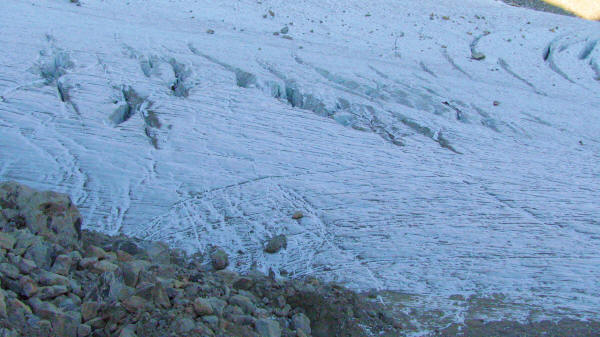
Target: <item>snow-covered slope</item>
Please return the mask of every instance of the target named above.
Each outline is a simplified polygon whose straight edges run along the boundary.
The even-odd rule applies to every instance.
[[[229,251],[234,268],[247,271],[254,263],[264,270],[285,271],[294,276],[314,275],[359,289],[395,290],[407,294],[407,307],[449,309],[459,296],[496,299],[500,317],[535,313],[600,318],[600,164],[600,23],[512,7],[492,0],[403,1],[277,0],[204,1],[82,0],[81,7],[64,0],[2,0],[0,12],[0,178],[70,193],[85,215],[87,228],[162,240],[194,252],[216,244]],[[289,247],[277,255],[264,254],[262,247],[268,236],[286,233]],[[299,222],[290,218],[299,209],[306,215]]]

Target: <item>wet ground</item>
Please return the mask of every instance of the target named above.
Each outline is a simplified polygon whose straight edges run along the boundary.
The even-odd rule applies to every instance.
[[[447,337],[454,336],[477,337],[483,336],[490,337],[535,337],[539,336],[560,337],[580,336],[585,337],[600,336],[600,322],[592,320],[567,318],[563,316],[552,320],[546,318],[553,315],[550,311],[530,305],[511,302],[500,294],[485,297],[473,296],[466,298],[460,295],[452,295],[449,299],[453,304],[455,310],[444,311],[436,309],[417,309],[410,305],[418,295],[405,294],[394,292],[381,292],[379,293],[367,293],[367,296],[375,301],[386,303],[387,311],[393,319],[401,324],[403,336],[434,337]],[[530,312],[528,317],[515,317],[507,318],[502,315],[503,309],[511,308],[516,311],[522,311],[527,308]],[[572,317],[579,317],[575,313]],[[457,317],[463,318],[457,321]]]
[[[546,321],[527,323],[520,323],[512,321],[483,322],[478,320],[467,321],[464,325],[454,324],[450,327],[433,334],[430,336],[495,336],[516,337],[551,336],[555,337],[588,336],[600,336],[600,322],[592,321],[587,322],[568,319],[564,319],[557,322]]]

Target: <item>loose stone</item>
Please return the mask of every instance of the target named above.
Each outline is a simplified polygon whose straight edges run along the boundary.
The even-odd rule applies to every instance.
[[[193,303],[194,311],[198,316],[212,315],[214,311],[211,304],[209,300],[204,298],[196,298]]]
[[[281,337],[281,329],[278,322],[270,319],[260,319],[256,321],[255,328],[258,333],[263,337]]]
[[[14,265],[7,263],[1,263],[0,266],[0,272],[2,275],[11,279],[18,279],[19,277],[19,270]]]
[[[57,274],[65,276],[69,274],[70,269],[73,263],[73,259],[68,255],[62,254],[58,256],[57,256],[53,265],[51,269],[51,271]]]
[[[282,248],[287,248],[287,240],[286,236],[282,234],[283,235],[278,235],[273,237],[269,240],[265,249],[266,253],[275,253],[279,252]]]
[[[296,330],[302,330],[305,334],[309,335],[311,334],[311,330],[310,321],[308,317],[302,313],[299,313],[292,316],[292,328]]]
[[[13,235],[4,232],[0,232],[0,248],[11,251],[15,245],[16,241],[16,240]]]
[[[22,258],[20,258],[17,264],[18,267],[20,272],[27,275],[31,273],[38,268],[34,261],[28,259]]]
[[[80,337],[85,337],[90,335],[92,331],[91,327],[89,325],[85,324],[80,324],[77,330],[77,336]]]
[[[213,268],[216,270],[220,270],[224,269],[229,265],[228,256],[226,252],[222,249],[220,248],[215,250],[211,257]]]

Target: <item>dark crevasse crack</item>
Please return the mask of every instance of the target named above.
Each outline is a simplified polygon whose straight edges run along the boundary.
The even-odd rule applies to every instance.
[[[545,47],[543,54],[543,60],[547,63],[551,70],[568,81],[574,84],[577,84],[586,89],[589,89],[577,83],[566,74],[556,63],[555,59],[556,49],[559,53],[569,48],[575,44],[582,41],[570,42],[564,42],[559,45],[559,41],[564,38],[568,40],[568,37],[561,36],[554,39]],[[594,79],[600,81],[600,67],[598,63],[597,58],[593,56],[595,50],[597,50],[598,40],[588,41],[583,48],[577,57],[578,60],[584,60],[589,59],[589,66],[595,75]]]
[[[459,66],[458,66],[449,54],[446,48],[442,48],[442,53],[443,55],[446,59],[452,66],[453,68],[466,76],[467,78],[472,79],[472,76],[465,71]]]
[[[191,74],[191,70],[185,65],[176,61],[176,60],[172,58],[168,62],[172,69],[175,78],[170,87],[171,90],[175,96],[180,97],[188,97],[190,91],[193,86],[189,81]]]
[[[397,88],[392,88],[386,85],[380,84],[376,87],[360,84],[324,69],[310,65],[298,57],[295,57],[296,62],[300,64],[309,66],[322,76],[329,81],[339,85],[354,94],[372,100],[391,101],[408,107],[426,111],[430,111],[437,115],[441,115],[447,112],[448,109],[434,100],[430,95],[416,88],[411,87],[395,81],[398,85],[402,86],[404,90]],[[380,135],[381,137],[395,145],[404,145],[399,136],[395,136],[398,130],[393,126],[385,126],[384,124],[377,122],[377,112],[369,105],[371,113],[369,118],[372,131]],[[384,79],[389,79],[389,76],[371,66],[369,67]],[[448,144],[446,140],[444,144],[449,146],[442,146],[458,153]],[[397,112],[389,112],[403,119],[406,119]],[[463,122],[467,119],[463,117]]]
[[[441,103],[449,107],[453,110],[455,111],[455,119],[459,121],[467,124],[468,120],[467,116],[464,111],[457,107],[455,102],[451,102],[445,101]]]
[[[370,109],[372,114],[369,123],[372,132],[378,135],[385,140],[395,145],[399,146],[403,146],[405,145],[398,136],[395,135],[387,129],[386,125],[380,121],[372,107],[368,106],[366,107]]]
[[[339,98],[333,107],[328,107],[323,101],[313,94],[304,92],[296,81],[288,78],[282,73],[265,63],[260,63],[263,67],[284,82],[285,92],[285,98],[291,106],[310,111],[321,116],[332,118],[342,125],[363,131],[370,131],[380,136],[381,138],[394,145],[403,146],[404,144],[401,139],[401,135],[393,127],[391,128],[381,121],[375,108],[369,105],[353,103],[344,98]],[[346,80],[338,76],[332,75],[326,70],[320,69],[316,71],[325,77],[329,77],[332,81],[346,89],[353,91],[362,88],[359,84],[355,82]],[[303,60],[296,58],[297,63],[303,64]],[[363,93],[355,93],[363,98]]]
[[[67,83],[62,77],[57,80],[56,84],[58,96],[60,101],[69,106],[78,114],[80,113],[78,108],[76,104],[72,101],[71,97],[71,93],[72,86],[68,83]]]
[[[428,68],[423,61],[420,61],[419,66],[420,64],[421,69],[432,76],[436,78],[438,77],[435,73]]]
[[[598,44],[598,40],[594,40],[589,42],[588,42],[584,48],[581,52],[578,59],[583,60],[587,58],[588,58],[597,45]]]
[[[195,84],[190,81],[192,74],[192,70],[186,65],[179,62],[174,58],[161,57],[154,55],[147,56],[128,45],[123,45],[123,53],[130,58],[138,60],[142,73],[148,78],[159,75],[161,74],[160,67],[161,63],[167,63],[171,68],[174,78],[168,85],[169,88],[175,97],[189,97],[189,93]]]
[[[293,107],[311,111],[322,116],[331,117],[332,113],[320,99],[313,95],[303,93],[298,84],[295,80],[289,79],[284,75],[273,68],[264,64],[261,65],[279,79],[283,81],[283,85],[273,81],[264,81],[259,83],[258,79],[256,75],[241,69],[222,62],[215,58],[205,54],[189,43],[188,47],[194,54],[202,57],[213,63],[217,64],[234,74],[236,78],[236,86],[244,88],[250,88],[254,87],[265,91],[275,98],[280,99],[284,99]]]
[[[160,73],[159,66],[162,61],[160,57],[154,55],[148,56],[143,55],[143,53],[139,52],[132,47],[128,45],[124,44],[122,47],[123,54],[132,59],[135,59],[139,61],[140,67],[143,73],[147,77],[151,77],[154,75],[159,75]]]
[[[299,86],[295,80],[286,80],[285,85],[285,92],[287,101],[292,107],[296,107],[304,110],[308,110],[318,115],[326,117],[331,117],[334,113],[328,109],[323,101],[311,94],[303,93]]]
[[[155,110],[152,109],[153,103],[146,98],[142,96],[129,85],[122,85],[119,89],[120,98],[116,103],[122,102],[114,112],[113,112],[109,118],[115,127],[125,122],[138,112],[141,116],[144,122],[144,132],[150,143],[155,149],[159,149],[159,130],[161,129],[162,125]]]
[[[379,76],[387,80],[389,79],[389,76],[383,72],[380,71],[374,67],[370,65],[368,67],[373,71]]]
[[[159,149],[159,131],[162,126],[157,114],[154,110],[151,110],[152,106],[152,102],[147,102],[145,108],[141,110],[141,113],[145,123],[144,130],[145,135],[147,136],[151,144],[155,149]]]
[[[68,53],[62,50],[53,48],[49,55],[45,50],[40,53],[41,58],[37,65],[39,72],[40,76],[44,79],[46,84],[50,84],[55,83],[62,76],[66,74],[68,70],[74,67],[74,63],[72,62]]]
[[[485,59],[485,54],[482,53],[477,50],[477,45],[481,39],[483,37],[489,35],[489,32],[477,36],[471,43],[470,46],[471,58],[477,60],[481,60]]]
[[[524,78],[515,73],[504,59],[500,58],[498,60],[498,64],[502,69],[515,78],[522,82],[528,86],[536,93],[543,96],[547,96],[546,94],[540,91],[530,82]]]
[[[121,103],[109,118],[115,126],[117,126],[125,122],[131,118],[134,114],[140,110],[141,106],[145,99],[140,96],[131,86],[127,85],[123,85],[119,88],[120,94],[120,99]]]
[[[40,57],[36,63],[35,68],[43,79],[45,85],[55,86],[58,99],[67,106],[70,106],[79,115],[79,110],[76,105],[72,102],[70,92],[72,86],[65,81],[65,76],[75,65],[68,52],[55,46],[56,40],[51,36],[47,34],[46,39],[52,45],[46,50],[40,51]]]
[[[593,71],[594,71],[595,75],[596,75],[595,80],[600,81],[600,66],[599,62],[595,59],[591,59],[593,60],[590,60],[590,66]]]
[[[437,132],[437,134],[432,130],[428,127],[423,126],[415,121],[408,118],[400,119],[402,123],[418,133],[433,140],[439,144],[443,148],[445,148],[457,154],[463,154],[457,150],[450,144],[449,140],[443,137],[442,131]]]
[[[257,61],[260,66],[274,76],[277,80],[269,80],[259,79],[256,75],[223,62],[211,56],[205,54],[189,43],[188,48],[196,55],[200,56],[222,67],[235,75],[236,86],[244,88],[256,88],[276,99],[282,99],[292,107],[308,111],[324,117],[330,118],[343,125],[361,131],[369,131],[376,134],[389,143],[398,146],[405,146],[402,137],[408,135],[408,131],[403,132],[389,121],[384,121],[380,118],[384,116],[393,120],[399,120],[410,129],[435,141],[442,147],[455,153],[459,153],[440,132],[436,133],[408,119],[397,112],[385,111],[379,111],[371,105],[350,102],[348,99],[340,97],[330,106],[318,96],[304,90],[297,81],[291,78],[271,65],[261,61]],[[440,103],[436,106],[432,102],[433,98],[426,93],[414,94],[397,90],[392,92],[364,85],[332,73],[325,69],[311,66],[317,73],[336,85],[334,88],[371,101],[384,101],[389,100],[402,103],[407,106],[430,110],[437,114],[443,113],[449,109]],[[419,96],[415,105],[402,97]],[[295,57],[296,62],[301,65],[310,66],[300,58]]]
[[[343,91],[371,100],[376,99],[385,101],[389,99],[389,98],[385,96],[379,88],[375,88],[370,86],[361,84],[353,80],[342,77],[327,70],[310,64],[306,62],[296,55],[294,59],[297,63],[311,68],[325,79],[343,88]],[[375,69],[372,66],[371,69]]]
[[[456,150],[443,135],[442,131],[439,131],[436,138],[433,139],[436,140],[442,148],[445,148],[457,154],[462,154],[462,153]]]
[[[390,85],[385,85],[381,84],[376,88],[371,88],[370,90],[384,91],[386,94],[379,95],[380,99],[384,100],[388,100],[410,108],[414,108],[419,110],[431,112],[437,115],[443,115],[450,111],[449,109],[441,103],[442,97],[432,90],[426,87],[418,88],[402,82],[398,80],[391,80],[394,84]],[[383,78],[387,80],[391,79],[382,72],[371,66],[370,68]]]
[[[543,58],[548,64],[551,70],[568,81],[575,84],[575,82],[565,73],[556,65],[554,58],[554,51],[556,47],[557,39],[551,41],[545,49],[543,54]]]
[[[482,125],[491,129],[496,132],[500,132],[499,128],[498,127],[498,122],[494,119],[486,112],[482,109],[477,106],[473,105],[472,106],[482,118],[480,121]]]
[[[57,88],[58,96],[61,102],[66,102],[70,101],[70,97],[69,92],[71,88],[67,85],[61,82],[58,82],[57,84]]]
[[[139,57],[140,67],[142,71],[146,77],[151,77],[154,75],[159,75],[160,73],[159,69],[159,65],[161,61],[159,57],[157,56],[151,55],[153,56],[141,56]]]
[[[253,74],[220,61],[215,58],[203,53],[191,44],[188,44],[188,47],[193,54],[200,56],[206,59],[211,62],[219,65],[229,71],[235,74],[236,78],[236,86],[244,88],[257,87],[257,77]]]

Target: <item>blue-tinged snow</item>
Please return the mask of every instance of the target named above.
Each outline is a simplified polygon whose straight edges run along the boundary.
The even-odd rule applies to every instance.
[[[461,318],[468,308],[454,307],[449,295],[492,297],[503,303],[494,314],[498,317],[530,318],[559,317],[600,318],[600,42],[600,23],[520,9],[491,0],[405,1],[203,1],[81,0],[81,7],[64,0],[2,0],[0,12],[0,180],[14,179],[35,187],[69,192],[85,216],[87,228],[165,241],[190,251],[205,250],[212,244],[227,249],[234,269],[246,272],[254,263],[261,269],[338,281],[358,290],[394,290],[411,295],[406,308],[439,309]],[[263,253],[264,240],[275,234],[287,234],[288,248],[275,256]],[[306,215],[298,222],[290,216],[299,209]]]

